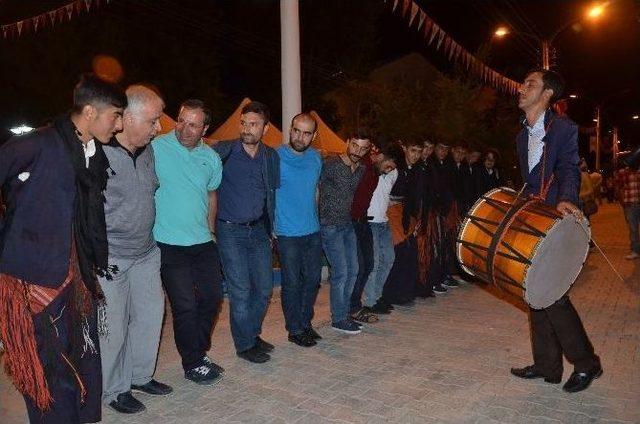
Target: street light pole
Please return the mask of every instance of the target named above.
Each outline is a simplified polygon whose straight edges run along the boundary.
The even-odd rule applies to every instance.
[[[542,48],[542,65],[543,69],[548,70],[550,69],[550,45],[549,41],[545,40],[541,40]]]
[[[281,0],[280,4],[281,20],[281,73],[282,95],[282,127],[284,143],[288,143],[289,126],[293,117],[301,111],[301,72],[300,49],[299,14],[299,5],[298,0]]]
[[[601,147],[601,107],[598,103],[596,106],[596,118],[597,120],[596,125],[596,172],[600,172]]]

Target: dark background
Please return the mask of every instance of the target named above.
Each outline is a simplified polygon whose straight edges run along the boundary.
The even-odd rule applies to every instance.
[[[21,122],[36,126],[69,108],[72,88],[80,73],[90,71],[96,54],[115,56],[124,70],[123,84],[146,82],[159,88],[167,102],[167,113],[174,117],[178,103],[188,97],[202,97],[214,110],[216,123],[222,122],[245,95],[272,106],[275,123],[280,123],[280,37],[279,2],[275,0],[197,1],[191,0],[113,0],[64,22],[0,41],[0,133]],[[434,50],[401,16],[382,0],[300,0],[300,8],[303,73],[303,107],[317,109],[330,125],[337,119],[334,106],[323,97],[326,93],[352,81],[365,79],[371,70],[411,52],[419,52],[445,74],[455,72],[442,53]],[[599,22],[584,22],[561,33],[555,40],[554,67],[567,78],[567,93],[577,93],[584,99],[570,100],[569,115],[582,126],[593,126],[594,103],[603,103],[603,134],[617,124],[624,149],[640,143],[640,121],[630,119],[640,111],[640,7],[634,0],[613,0]],[[539,44],[534,40],[515,33],[498,40],[491,37],[495,28],[502,24],[543,39],[569,21],[580,17],[592,2],[551,0],[522,1],[512,0],[421,0],[420,4],[432,18],[466,49],[483,57],[490,66],[516,80],[521,80],[526,72],[539,64]],[[46,0],[38,1],[0,0],[0,24],[14,22],[64,5],[68,1]]]

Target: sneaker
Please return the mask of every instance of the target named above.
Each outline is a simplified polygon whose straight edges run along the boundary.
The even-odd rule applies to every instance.
[[[640,258],[640,254],[636,252],[632,252],[624,257],[626,258],[624,259],[629,260],[634,260]]]
[[[348,320],[344,320],[337,323],[332,323],[332,328],[337,331],[340,332],[347,334],[358,334],[362,331],[361,330],[356,324]]]
[[[265,352],[259,348],[256,344],[255,346],[251,348],[241,352],[237,352],[237,356],[250,362],[259,364],[267,362],[271,359],[270,355]]]
[[[455,288],[459,287],[459,283],[453,279],[452,278],[448,278],[441,284],[444,286],[448,288]]]
[[[323,338],[312,328],[314,327],[310,327],[306,329],[304,333],[309,337],[314,339],[315,340],[319,340]]]
[[[437,285],[433,287],[433,291],[435,295],[443,294],[447,293],[447,288],[443,287],[443,285]]]
[[[350,317],[347,317],[347,320],[352,324],[356,326],[360,329],[362,329],[364,326],[364,324],[360,322],[358,322],[354,320]]]
[[[185,378],[194,382],[200,385],[213,385],[217,383],[222,379],[222,375],[218,373],[207,365],[201,365],[185,372]]]
[[[256,339],[256,343],[254,347],[265,353],[269,353],[273,351],[274,349],[274,345],[265,341],[258,336]]]
[[[131,391],[127,391],[129,392],[122,393],[117,396],[116,400],[111,401],[109,405],[111,408],[120,413],[128,414],[132,414],[144,411],[146,408],[143,404],[132,395]]]
[[[378,317],[371,309],[367,307],[362,307],[357,313],[352,315],[351,317],[354,321],[358,322],[367,323],[374,323],[379,321]]]
[[[204,364],[208,366],[220,374],[221,374],[225,373],[225,369],[221,366],[215,363],[206,355],[203,358],[203,360]]]
[[[159,396],[167,395],[173,392],[173,390],[171,386],[164,384],[152,379],[147,383],[143,385],[131,385],[131,390],[134,391],[141,392],[152,395],[161,395]]]

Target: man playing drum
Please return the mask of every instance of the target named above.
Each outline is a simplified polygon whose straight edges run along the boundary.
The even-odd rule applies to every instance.
[[[516,140],[521,172],[526,184],[524,194],[529,195],[543,194],[545,203],[555,207],[564,215],[580,213],[577,206],[580,180],[577,134],[577,125],[565,117],[558,116],[549,107],[560,98],[565,83],[561,76],[550,70],[534,70],[527,75],[519,91],[519,106],[526,116],[522,121],[523,127]],[[511,368],[511,374],[526,379],[543,378],[546,382],[554,384],[561,383],[563,369],[563,353],[574,366],[574,371],[563,387],[566,392],[576,392],[586,389],[594,379],[599,377],[603,371],[598,357],[585,331],[579,316],[566,294],[550,306],[542,309],[530,309],[531,331],[534,364],[523,368]]]

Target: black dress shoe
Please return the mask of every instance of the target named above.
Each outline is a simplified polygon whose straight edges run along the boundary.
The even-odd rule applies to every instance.
[[[241,352],[237,352],[237,356],[250,362],[255,363],[264,363],[270,360],[270,355],[261,350],[256,346],[255,346],[247,350]]]
[[[319,340],[323,338],[311,327],[310,327],[306,329],[304,333],[310,338],[314,339],[315,340]]]
[[[256,343],[254,347],[265,353],[269,353],[273,351],[275,346],[265,341],[259,337],[256,338]]]
[[[603,373],[603,368],[599,365],[587,372],[573,372],[563,387],[563,390],[567,392],[572,393],[578,392],[584,390],[589,387],[593,380],[599,378]]]
[[[143,392],[152,395],[167,395],[173,392],[173,390],[171,386],[164,384],[152,379],[147,383],[143,385],[132,385],[130,390],[134,391]]]
[[[314,339],[308,336],[304,333],[296,335],[290,334],[288,335],[288,339],[289,341],[294,343],[299,346],[304,347],[311,347],[316,345],[317,343]]]
[[[561,381],[561,377],[547,377],[541,373],[537,371],[535,367],[533,365],[527,366],[523,368],[511,368],[510,372],[515,376],[525,379],[529,379],[544,378],[545,382],[553,384],[559,384]]]
[[[130,391],[123,393],[119,394],[115,400],[109,403],[109,406],[118,412],[126,414],[132,414],[144,411],[146,408],[143,404],[134,397]]]

